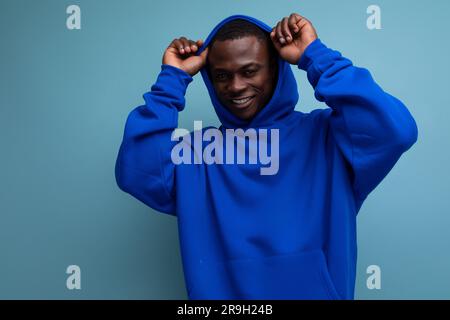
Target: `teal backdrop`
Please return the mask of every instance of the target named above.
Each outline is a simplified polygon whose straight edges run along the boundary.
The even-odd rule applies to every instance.
[[[450,108],[449,87],[450,61],[449,23],[450,1],[362,0],[243,1],[107,0],[66,1],[62,0],[0,0],[0,299],[186,299],[176,218],[156,212],[120,190],[114,179],[114,166],[127,115],[135,107],[143,103],[142,94],[149,90],[160,69],[163,51],[175,37],[205,38],[212,28],[225,17],[239,13],[250,15],[273,25],[282,17],[296,11],[311,20],[323,42],[352,60],[355,65],[368,68],[379,85],[405,102],[420,128],[418,142],[400,160],[388,176],[367,199],[358,216],[358,244],[359,251],[356,290],[356,299],[450,299],[450,166]],[[204,126],[219,124],[201,78],[198,74],[187,92],[187,107],[180,115],[180,127],[192,129],[194,120],[203,120]],[[317,101],[303,71],[295,70],[301,98],[296,108],[305,112],[327,106]],[[369,30],[366,25],[367,7],[376,3],[381,9],[381,30]],[[81,30],[68,30],[66,8],[73,3],[81,8]],[[66,286],[68,265],[78,265],[81,270],[81,290],[69,290]],[[381,289],[368,289],[366,268],[377,264],[381,269]]]

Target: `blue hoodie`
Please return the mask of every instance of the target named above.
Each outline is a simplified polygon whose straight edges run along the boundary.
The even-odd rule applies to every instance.
[[[298,63],[298,68],[304,70],[315,91],[315,98],[329,107],[306,113],[293,110],[299,98],[297,84],[290,64],[278,57],[278,81],[272,99],[248,124],[233,115],[220,103],[205,69],[200,71],[221,124],[220,131],[230,128],[279,128],[279,169],[276,175],[260,175],[260,165],[238,164],[174,164],[171,159],[171,150],[177,142],[171,140],[171,134],[178,124],[178,113],[185,108],[185,94],[192,77],[176,67],[164,65],[151,91],[143,95],[145,103],[131,111],[126,122],[124,135],[115,167],[116,180],[120,188],[154,209],[177,217],[182,263],[189,299],[353,299],[357,259],[356,218],[364,200],[389,172],[397,161],[417,140],[417,126],[410,113],[401,101],[384,91],[376,84],[368,70],[354,66],[352,62],[317,39],[308,46]],[[239,18],[248,20],[268,32],[272,31],[269,26],[251,17],[236,15],[224,20],[211,32],[198,54],[208,45],[219,28],[228,21]]]

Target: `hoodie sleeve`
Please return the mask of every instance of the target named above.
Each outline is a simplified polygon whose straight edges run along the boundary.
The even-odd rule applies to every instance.
[[[350,165],[352,183],[358,210],[366,197],[383,179],[393,167],[403,153],[409,149],[417,140],[418,131],[415,121],[406,107],[401,101],[387,93],[375,82],[367,69],[354,66],[350,60],[342,56],[340,52],[329,49],[317,38],[313,43],[309,45],[300,59],[298,65],[300,69],[307,71],[307,77],[314,89],[316,99],[327,104],[332,109],[329,119],[329,127],[339,148]]]
[[[154,209],[168,214],[175,215],[174,172],[174,165],[171,160],[171,150],[175,142],[171,142],[171,134],[178,125],[178,112],[184,110],[185,100],[184,96],[188,85],[192,80],[192,76],[180,69],[169,65],[162,65],[160,73],[155,84],[151,87],[151,91],[143,95],[145,104],[137,107],[131,111],[127,118],[122,142],[118,154],[115,167],[115,175],[117,183],[120,188]]]

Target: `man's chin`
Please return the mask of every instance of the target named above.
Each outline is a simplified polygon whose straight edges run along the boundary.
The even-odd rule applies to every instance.
[[[247,110],[236,110],[233,112],[232,113],[237,117],[242,120],[249,121],[256,115],[257,111],[251,108],[250,108]]]

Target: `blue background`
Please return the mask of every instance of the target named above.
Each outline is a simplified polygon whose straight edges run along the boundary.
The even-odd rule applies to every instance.
[[[233,14],[241,13],[253,16],[271,25],[292,12],[298,12],[311,20],[323,42],[328,46],[341,52],[358,66],[366,67],[383,88],[403,101],[416,119],[419,129],[419,141],[401,159],[388,176],[364,203],[358,218],[359,251],[356,299],[450,299],[450,197],[448,189],[450,174],[449,84],[450,58],[448,37],[450,1],[367,1],[363,0],[243,1],[146,1],[142,0],[48,1],[0,0],[0,299],[186,299],[177,231],[176,218],[156,212],[118,189],[114,176],[114,165],[127,115],[135,107],[143,103],[142,94],[148,90],[159,72],[163,51],[175,37],[204,38],[221,19]],[[219,124],[201,78],[198,74],[187,92],[187,107],[180,115],[180,127],[192,129],[194,120],[203,120],[204,126]],[[326,106],[316,101],[303,71],[295,70],[301,97],[297,109],[305,112]],[[381,290],[369,290],[366,286],[366,267],[379,264],[382,272]],[[75,3],[81,7],[81,30],[67,30],[66,7]],[[366,8],[373,3],[381,7],[382,30],[368,30]],[[66,268],[73,263],[81,268],[81,290],[68,290]]]

